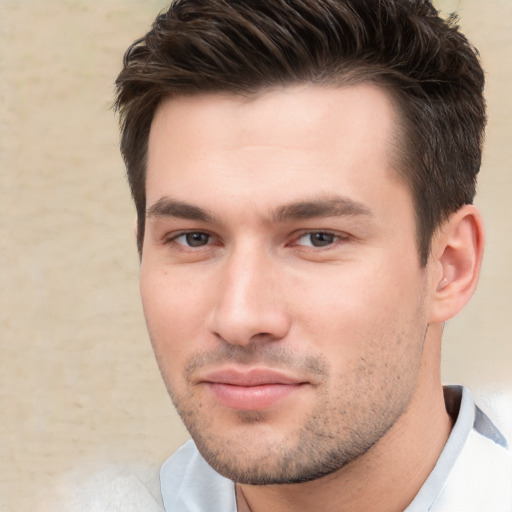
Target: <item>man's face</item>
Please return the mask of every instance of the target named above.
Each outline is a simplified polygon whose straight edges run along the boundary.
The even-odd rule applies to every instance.
[[[372,447],[402,415],[415,392],[428,320],[427,270],[420,268],[411,195],[392,167],[396,121],[394,108],[386,93],[374,86],[359,85],[342,88],[298,87],[266,92],[255,98],[209,95],[167,100],[158,108],[151,128],[147,169],[147,215],[141,271],[141,292],[146,319],[159,366],[174,403],[203,456],[220,473],[238,482],[257,484],[306,481],[334,471]]]

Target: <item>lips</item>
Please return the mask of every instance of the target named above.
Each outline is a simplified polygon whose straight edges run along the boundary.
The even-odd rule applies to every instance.
[[[221,404],[232,409],[252,411],[260,411],[269,408],[303,388],[306,382],[299,379],[274,370],[264,369],[253,369],[246,371],[241,371],[233,369],[224,369],[208,373],[200,379],[200,383],[205,385],[214,398]]]

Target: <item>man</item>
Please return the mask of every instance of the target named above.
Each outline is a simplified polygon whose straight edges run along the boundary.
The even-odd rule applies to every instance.
[[[476,287],[483,251],[481,215],[472,204],[480,162],[485,116],[482,70],[474,50],[452,21],[444,22],[427,0],[178,0],[156,20],[151,31],[128,50],[117,84],[117,107],[121,115],[123,154],[138,215],[138,245],[141,256],[141,294],[150,337],[168,391],[193,439],[164,464],[161,475],[164,504],[167,511],[512,511],[512,466],[503,436],[473,402],[468,389],[441,387],[440,356],[443,323],[461,311]]]

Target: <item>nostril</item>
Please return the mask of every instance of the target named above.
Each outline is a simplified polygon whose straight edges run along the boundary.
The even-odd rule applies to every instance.
[[[289,323],[284,315],[277,315],[273,314],[269,317],[264,315],[253,318],[253,323],[248,318],[246,322],[229,320],[218,316],[213,318],[210,324],[212,334],[222,342],[234,345],[246,346],[250,344],[265,343],[273,342],[282,339],[289,332]],[[268,328],[264,330],[257,328],[265,324]]]

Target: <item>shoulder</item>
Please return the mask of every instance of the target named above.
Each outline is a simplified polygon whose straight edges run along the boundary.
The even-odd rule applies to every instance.
[[[217,473],[203,458],[192,441],[188,441],[173,455],[163,464],[160,475],[162,495],[165,509],[169,511],[178,512],[196,511],[201,512],[210,512],[214,510],[221,510],[225,512],[236,512],[236,502],[233,482]]]
[[[507,448],[506,440],[488,417],[476,406],[468,389],[457,386],[445,389],[445,395],[448,411],[455,409],[456,423],[434,470],[420,492],[417,498],[406,511],[413,512],[428,510],[432,512],[452,512],[457,509],[467,512],[512,512],[512,454]]]
[[[138,463],[113,463],[99,470],[90,470],[87,463],[76,468],[71,472],[63,476],[61,482],[54,491],[57,502],[52,510],[65,510],[69,512],[98,511],[149,512],[163,512],[158,483],[158,468],[152,464]]]
[[[446,488],[440,497],[438,505],[440,510],[456,510],[462,506],[469,512],[478,511],[508,512],[512,511],[512,453],[503,445],[474,428],[470,433],[466,442],[449,476]]]

